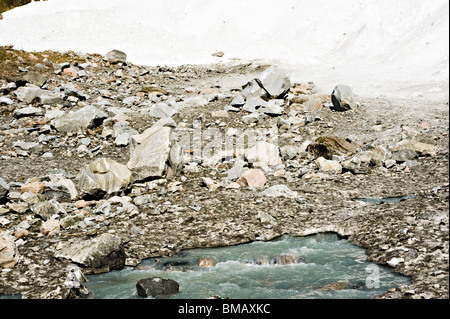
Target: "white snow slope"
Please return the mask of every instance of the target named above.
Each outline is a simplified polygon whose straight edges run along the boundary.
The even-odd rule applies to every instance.
[[[14,44],[15,48],[36,51],[50,49],[60,51],[69,50],[104,54],[113,49],[118,49],[128,53],[128,60],[136,64],[173,66],[187,63],[204,64],[230,61],[233,57],[244,60],[260,59],[268,63],[276,64],[289,70],[294,81],[314,81],[321,92],[330,93],[336,84],[349,84],[356,94],[368,96],[424,97],[448,100],[449,66],[449,0],[205,0],[49,0],[31,3],[4,13],[4,19],[0,21],[0,45]],[[214,57],[210,54],[220,50],[226,54],[223,58]]]

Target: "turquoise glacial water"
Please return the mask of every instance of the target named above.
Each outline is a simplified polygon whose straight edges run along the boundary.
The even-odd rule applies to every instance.
[[[408,277],[392,272],[392,268],[375,264],[368,261],[364,249],[356,246],[332,233],[326,233],[303,237],[284,236],[268,242],[256,242],[228,247],[186,250],[176,257],[147,259],[135,268],[129,267],[119,271],[115,271],[104,274],[87,276],[90,281],[84,284],[93,292],[93,298],[104,299],[125,299],[140,298],[137,293],[136,284],[140,279],[156,276],[177,281],[181,290],[170,298],[175,299],[202,299],[213,296],[227,297],[231,299],[288,299],[293,298],[316,299],[367,299],[384,293],[390,288],[411,283]],[[199,258],[211,257],[216,260],[215,266],[204,268],[197,266]],[[284,264],[274,263],[278,255],[288,255],[295,259],[296,263]],[[340,282],[340,289],[327,289],[328,285]]]

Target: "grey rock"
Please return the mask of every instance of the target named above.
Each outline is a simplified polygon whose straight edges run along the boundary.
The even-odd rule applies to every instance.
[[[402,149],[393,153],[391,159],[392,159],[398,162],[403,162],[412,160],[416,158],[417,158],[418,154],[417,152],[411,149],[405,148],[406,149]]]
[[[137,291],[138,295],[144,298],[151,297],[158,299],[165,299],[170,297],[175,294],[179,291],[179,285],[176,281],[169,279],[165,279],[158,277],[154,277],[150,278],[146,278],[139,280],[136,286]]]
[[[39,96],[42,90],[40,88],[32,87],[21,87],[14,92],[19,101],[27,103],[31,103],[35,98]]]
[[[31,210],[32,210],[34,214],[40,217],[44,220],[48,220],[52,219],[54,215],[59,215],[64,216],[67,212],[62,204],[57,201],[53,199],[52,200],[36,203],[31,206]]]
[[[4,96],[0,97],[0,105],[10,105],[14,104],[14,101],[8,97],[7,96]]]
[[[51,91],[49,91],[34,87],[21,87],[14,92],[14,93],[21,102],[30,103],[36,99],[42,104],[51,104],[62,103],[64,99],[64,94],[60,93],[56,93]]]
[[[166,122],[169,124],[169,121],[164,121],[166,119],[162,119],[141,134],[132,136],[130,146],[130,158],[127,167],[133,172],[133,181],[141,181],[153,178],[158,178],[162,177],[166,167],[166,162],[169,157],[170,147],[171,143],[170,138],[171,128],[165,126]]]
[[[104,60],[105,60],[111,63],[121,63],[126,62],[127,56],[127,54],[121,51],[117,50],[113,50],[109,52],[104,56]]]
[[[299,197],[299,196],[298,192],[294,191],[293,191],[286,186],[287,185],[283,185],[279,184],[281,185],[275,185],[267,189],[260,194],[264,196],[275,197],[281,197],[290,198],[294,199]]]
[[[138,134],[138,132],[130,127],[128,122],[124,121],[119,121],[114,124],[113,129],[112,136],[115,140],[116,147],[117,146],[127,146],[129,143],[131,136],[134,135]]]
[[[23,77],[23,79],[29,83],[40,87],[44,86],[47,81],[46,77],[43,75],[39,73],[30,71],[31,72],[27,72]]]
[[[278,116],[282,114],[284,110],[284,108],[272,102],[267,102],[258,110],[261,112],[268,115],[274,116]]]
[[[337,85],[334,89],[331,95],[331,97],[333,105],[333,110],[337,111],[341,111],[350,108],[354,108],[359,106],[359,104],[356,100],[356,98],[351,89],[350,86],[346,85]]]
[[[266,104],[266,102],[262,99],[259,97],[251,97],[247,98],[246,102],[243,107],[243,111],[244,110],[250,113],[254,113],[255,112],[260,108]]]
[[[81,100],[85,100],[90,97],[83,92],[75,88],[72,83],[68,83],[66,84],[59,86],[61,87],[55,88],[55,92],[64,94],[65,96],[70,97],[76,97],[80,99]]]
[[[222,174],[222,179],[226,181],[234,181],[238,179],[243,173],[246,169],[243,164],[236,164],[230,169]]]
[[[18,118],[26,117],[39,116],[43,115],[43,111],[42,109],[30,106],[31,107],[27,107],[14,110],[13,115]]]
[[[291,85],[290,78],[286,71],[273,66],[271,66],[260,74],[257,79],[260,85],[268,94],[269,99],[281,99],[285,97],[289,91]]]
[[[59,132],[66,133],[71,132],[78,133],[82,134],[88,128],[92,128],[97,126],[103,122],[103,120],[107,118],[107,114],[104,112],[91,105],[89,105],[77,111],[67,114],[59,118],[52,120],[51,123]]]
[[[253,80],[248,82],[244,87],[241,93],[242,96],[247,99],[252,98],[256,98],[265,97],[268,93],[260,86],[259,82],[255,79]]]
[[[125,264],[125,252],[121,238],[111,234],[103,234],[91,240],[76,239],[73,242],[69,241],[61,242],[56,248],[54,255],[55,258],[60,259],[67,259],[92,271],[106,271],[123,269]]]
[[[99,158],[83,168],[80,172],[77,177],[79,189],[82,194],[90,196],[94,198],[101,198],[106,195],[110,196],[126,189],[130,185],[132,176],[130,170],[124,165],[107,158]]]
[[[59,177],[51,177],[51,180],[45,183],[44,187],[43,194],[47,200],[55,200],[63,202],[69,202],[77,199],[79,195],[75,185],[71,179]]]
[[[149,113],[150,116],[158,118],[164,118],[171,117],[179,112],[180,108],[178,104],[175,102],[170,102],[169,104],[165,103],[158,103],[151,107]]]
[[[245,101],[242,95],[238,94],[240,95],[238,95],[234,98],[230,104],[231,106],[236,107],[242,107],[245,103]]]
[[[14,142],[13,145],[14,147],[19,148],[25,151],[30,152],[34,154],[38,154],[42,152],[43,148],[39,143],[33,142],[29,142],[17,141],[19,142]]]
[[[274,144],[263,141],[259,141],[247,151],[244,156],[249,163],[271,167],[269,166],[280,166],[283,164],[282,160],[280,156],[278,147]]]
[[[2,201],[7,195],[9,191],[10,187],[8,183],[1,177],[0,178],[0,201]]]

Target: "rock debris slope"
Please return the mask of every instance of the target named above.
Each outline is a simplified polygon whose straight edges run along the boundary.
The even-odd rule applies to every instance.
[[[369,260],[388,265],[412,278],[412,285],[389,290],[382,298],[448,298],[448,114],[441,103],[411,100],[368,98],[353,90],[360,106],[334,112],[331,94],[318,93],[313,82],[294,82],[284,71],[262,63],[237,61],[212,65],[142,66],[129,63],[121,53],[112,61],[105,55],[47,51],[29,52],[1,46],[0,60],[0,294],[20,294],[24,298],[85,298],[89,292],[72,277],[76,265],[83,274],[96,273],[137,265],[144,258],[174,254],[187,248],[231,245],[257,240],[268,240],[284,234],[299,236],[328,231],[336,232],[367,249]],[[415,195],[402,202],[372,205],[353,199],[390,197]],[[47,80],[39,87],[28,72],[36,72]],[[162,117],[152,112],[157,105],[162,110],[177,110]],[[245,107],[250,98],[258,100],[252,107]],[[427,108],[426,115],[416,111],[423,107]]]

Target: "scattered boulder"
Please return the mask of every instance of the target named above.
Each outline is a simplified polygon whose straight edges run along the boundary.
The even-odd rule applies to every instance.
[[[160,118],[164,118],[171,117],[180,112],[180,107],[176,102],[172,101],[167,104],[168,103],[157,103],[150,108],[149,115],[153,117]]]
[[[23,108],[15,109],[13,113],[16,118],[31,117],[36,116],[40,116],[44,114],[42,109],[35,107],[31,106]]]
[[[105,60],[113,64],[122,63],[126,62],[127,56],[127,54],[119,50],[113,50],[104,55],[104,60]]]
[[[356,143],[352,142],[340,137],[334,136],[323,136],[318,138],[317,138],[315,142],[308,145],[306,149],[309,153],[311,153],[316,157],[323,157],[328,160],[332,160],[333,156],[334,155],[338,156],[351,154],[355,152],[360,147]]]
[[[294,199],[299,197],[299,196],[298,192],[290,190],[286,185],[279,184],[281,185],[275,185],[270,187],[261,193],[261,195],[265,196],[274,197],[281,197],[290,198]]]
[[[124,165],[107,158],[99,158],[83,168],[77,177],[80,191],[85,195],[95,198],[101,198],[105,196],[110,196],[126,189],[130,184],[132,175],[129,169]]]
[[[393,153],[391,159],[396,161],[399,162],[404,162],[408,161],[413,160],[418,157],[418,153],[415,151],[411,149],[407,148],[403,149],[401,149]]]
[[[337,85],[334,89],[331,95],[331,99],[333,104],[333,108],[331,108],[335,111],[344,111],[350,108],[354,108],[359,106],[359,104],[356,100],[356,98],[351,89],[350,86],[346,85]]]
[[[44,86],[47,81],[46,77],[43,75],[39,73],[30,71],[31,72],[27,72],[23,77],[24,80],[29,83],[40,87]]]
[[[290,89],[291,85],[290,79],[286,71],[273,66],[271,66],[260,74],[256,80],[261,87],[266,91],[269,99],[282,99],[286,96]]]
[[[136,285],[138,295],[144,298],[151,297],[158,299],[166,299],[179,292],[179,285],[176,281],[169,279],[164,279],[160,277],[154,277],[150,278],[140,279]]]
[[[84,273],[98,273],[113,270],[119,270],[124,268],[125,262],[125,252],[121,238],[112,234],[103,234],[90,240],[78,239],[71,241],[60,242],[56,248],[54,257],[58,259],[67,259],[86,268]]]
[[[328,172],[341,173],[342,171],[342,166],[338,161],[330,160],[326,160],[325,158],[321,157],[320,157],[315,161],[321,171]]]
[[[0,202],[6,197],[9,191],[10,187],[8,183],[1,177],[0,178]]]
[[[89,128],[93,128],[99,125],[108,117],[106,113],[91,105],[88,105],[79,110],[75,112],[72,112],[61,117],[51,121],[52,126],[56,128],[59,132],[66,133],[72,132],[73,133],[77,133],[81,134],[86,132],[84,131]]]
[[[214,191],[220,187],[220,184],[216,183],[213,179],[206,177],[202,177],[202,180],[203,182],[211,192]]]
[[[170,147],[171,143],[170,138],[171,128],[164,126],[164,122],[159,121],[141,134],[132,136],[130,146],[130,158],[126,166],[133,172],[133,181],[143,181],[154,178],[161,178],[166,170],[166,163],[169,157]]]
[[[416,140],[404,140],[395,145],[396,146],[391,147],[391,151],[394,152],[399,151],[403,149],[409,149],[414,151],[418,153],[418,155],[423,156],[435,156],[437,153],[437,147],[434,145],[426,143]]]
[[[14,241],[14,238],[4,231],[0,231],[0,268],[12,268],[18,263],[20,256],[19,252]]]
[[[44,90],[38,87],[27,87],[23,86],[16,90],[14,93],[17,97],[19,101],[27,103],[31,103],[34,101],[38,101],[42,104],[53,104],[62,103],[64,99],[64,94],[52,92],[53,91]]]
[[[134,135],[138,134],[138,132],[130,127],[128,122],[126,121],[119,121],[114,124],[113,129],[112,136],[115,140],[115,145],[118,146],[125,146],[129,145],[129,142],[132,135]]]
[[[67,202],[72,201],[77,199],[79,195],[75,185],[73,181],[69,179],[57,176],[51,176],[49,181],[45,182],[44,185],[43,193],[47,201],[48,200],[55,200],[63,202]]]
[[[254,146],[247,151],[244,156],[249,164],[250,162],[253,166],[257,165],[261,166],[274,167],[279,166],[283,164],[282,160],[280,156],[278,147],[276,145],[263,141],[258,141]]]
[[[244,172],[236,182],[238,184],[242,186],[245,186],[259,188],[264,186],[267,181],[266,177],[263,172],[259,169],[249,169]]]
[[[46,236],[50,236],[55,234],[59,232],[60,228],[60,223],[58,220],[54,219],[50,219],[46,221],[41,225],[40,230],[41,233]]]

